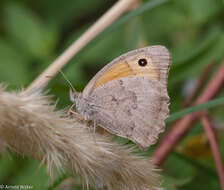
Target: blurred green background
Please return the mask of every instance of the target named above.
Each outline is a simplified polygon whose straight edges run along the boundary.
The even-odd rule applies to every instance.
[[[75,56],[63,70],[65,74],[77,89],[82,90],[90,79],[106,64],[114,58],[125,52],[139,47],[158,44],[165,45],[171,52],[173,62],[169,76],[169,84],[168,88],[171,99],[171,113],[180,110],[186,97],[191,93],[197,79],[205,67],[212,62],[216,64],[206,79],[211,79],[213,73],[218,69],[224,57],[224,0],[168,0],[163,2],[159,0],[144,0],[142,6],[137,10],[138,16],[127,15],[123,23],[117,23],[95,40],[88,45],[85,49]],[[22,0],[0,0],[0,82],[8,83],[8,89],[20,89],[27,86],[61,53],[107,10],[117,1],[113,0],[68,0],[64,1],[58,0],[44,0],[40,1]],[[219,183],[213,160],[206,137],[203,132],[202,125],[198,122],[189,133],[181,142],[162,167],[164,178],[164,186],[168,190],[190,190],[201,189],[216,190],[220,189]],[[48,189],[49,177],[44,166],[39,169],[39,162],[29,158],[25,158],[11,153],[5,156],[0,156],[0,184],[14,184],[33,185],[34,189]],[[68,94],[69,86],[59,73],[51,82],[49,86],[50,92],[58,102],[58,108],[64,108],[71,105]],[[223,107],[219,106],[208,111],[219,127],[219,143],[222,155],[224,159],[223,122]],[[82,189],[80,185],[76,183],[73,189]],[[148,3],[161,3],[153,8]],[[144,155],[150,155],[155,146]]]

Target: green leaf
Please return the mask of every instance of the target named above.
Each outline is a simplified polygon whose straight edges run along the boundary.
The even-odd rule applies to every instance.
[[[173,152],[172,155],[173,156],[174,156],[178,159],[183,161],[192,166],[195,166],[193,167],[198,169],[197,170],[201,171],[205,173],[206,173],[206,175],[214,179],[217,179],[217,175],[216,170],[206,165],[205,164],[200,162],[200,161],[192,159],[177,152]]]
[[[202,104],[196,105],[185,109],[172,114],[170,116],[167,120],[166,118],[166,123],[168,123],[175,120],[185,116],[186,115],[196,112],[203,110],[212,108],[217,106],[222,105],[224,104],[224,97],[220,98],[218,98],[207,102]]]
[[[90,42],[89,43],[83,50],[82,53],[85,53],[86,50],[92,46],[98,41],[103,38],[111,32],[120,27],[124,24],[128,22],[130,20],[138,16],[147,11],[149,11],[169,1],[170,0],[153,0],[146,3],[145,3],[141,6],[135,10],[127,14],[116,21],[101,33]]]
[[[213,0],[196,0],[198,1],[192,0],[183,0],[178,2],[179,5],[184,7],[186,14],[187,12],[188,18],[189,19],[191,19],[191,22],[195,25],[199,25],[203,24],[207,22],[211,19],[216,15],[218,14],[221,9],[222,5],[221,1]]]
[[[92,17],[92,14],[98,14],[97,8],[102,4],[102,0],[93,0],[95,1],[89,0],[84,0],[86,1],[80,0],[68,0],[64,1],[58,0],[48,0],[42,2],[42,10],[44,11],[44,15],[46,15],[48,22],[49,22],[63,29],[70,23],[80,22],[79,18],[83,17],[82,16],[86,17],[89,13]],[[92,19],[91,16],[88,20]]]
[[[184,64],[179,64],[173,67],[172,65],[171,68],[169,76],[169,85],[173,86],[178,82],[182,81],[187,78],[191,78],[197,75],[202,71],[205,66],[212,62],[219,61],[221,61],[224,57],[223,50],[224,52],[224,35],[223,31],[221,35],[220,33],[217,39],[216,37],[216,43],[212,43],[210,47],[204,51],[202,52],[204,53],[199,56],[196,56],[193,60],[191,59],[187,60]]]
[[[28,57],[20,52],[17,48],[12,45],[7,41],[0,38],[0,72],[1,70],[0,76],[0,80],[10,84],[10,86],[15,85],[23,85],[28,83],[29,79],[29,71],[28,69],[29,57]],[[15,69],[16,67],[16,71],[15,73]]]
[[[173,176],[167,176],[165,175],[163,176],[164,180],[162,186],[165,188],[163,189],[170,190],[176,190],[180,189],[178,187],[182,186],[188,183],[192,180],[192,178],[190,175],[188,178],[184,178],[180,179],[172,177]]]
[[[16,185],[29,185],[33,187],[33,189],[45,189],[47,186],[49,182],[49,180],[48,176],[46,172],[46,167],[44,166],[40,167],[40,163],[38,161],[34,160],[27,160],[27,163],[25,169],[24,167],[22,171],[17,171],[18,173],[22,173],[22,175],[18,175],[14,177],[11,181],[11,184]]]
[[[6,155],[8,156],[0,157],[0,172],[1,170],[0,177],[0,182],[2,182],[6,180],[8,176],[9,177],[16,169],[18,169],[16,162],[11,158],[13,157]]]
[[[20,48],[25,52],[29,52],[33,56],[41,59],[44,57],[49,55],[54,47],[57,39],[56,31],[50,27],[46,27],[42,21],[32,11],[21,4],[14,2],[9,2],[5,8],[4,12],[5,20],[5,26],[9,36],[12,41]]]
[[[63,181],[69,177],[71,177],[69,175],[65,174],[61,174],[61,176],[59,176],[55,181],[54,179],[54,183],[47,188],[47,190],[53,190],[59,186]]]
[[[198,39],[197,43],[192,45],[187,51],[183,48],[182,47],[178,47],[173,50],[172,57],[174,57],[172,61],[173,61],[172,68],[170,69],[174,70],[178,68],[178,67],[182,67],[188,64],[189,62],[194,61],[194,59],[206,53],[206,51],[210,49],[217,41],[221,36],[223,32],[222,28],[216,25],[207,31],[207,32],[202,38]],[[182,51],[180,54],[179,51]]]

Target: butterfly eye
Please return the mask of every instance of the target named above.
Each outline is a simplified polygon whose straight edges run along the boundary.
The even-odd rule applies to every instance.
[[[143,59],[139,59],[138,62],[139,66],[146,66],[147,65],[147,61],[144,57]]]

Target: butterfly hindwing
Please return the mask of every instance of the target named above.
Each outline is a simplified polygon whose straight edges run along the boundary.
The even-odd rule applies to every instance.
[[[161,84],[156,82],[156,81],[146,77],[125,77],[127,78],[122,78],[111,81],[100,87],[95,90],[92,95],[96,98],[93,99],[92,105],[96,105],[95,110],[96,111],[93,117],[97,125],[101,126],[110,132],[119,136],[123,137],[128,138],[136,143],[143,149],[145,149],[155,142],[157,138],[159,133],[163,131],[165,126],[164,121],[168,114],[168,104],[169,98],[166,92]]]

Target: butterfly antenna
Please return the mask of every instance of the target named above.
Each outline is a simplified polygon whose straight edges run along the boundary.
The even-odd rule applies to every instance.
[[[74,94],[72,95],[78,96],[79,93],[76,91],[72,84],[63,72],[60,70],[60,74],[61,73],[63,77],[69,85],[71,90],[70,91],[70,96],[71,94],[72,93]],[[71,91],[72,91],[72,92],[71,92]]]

